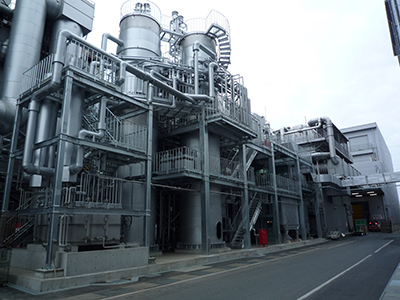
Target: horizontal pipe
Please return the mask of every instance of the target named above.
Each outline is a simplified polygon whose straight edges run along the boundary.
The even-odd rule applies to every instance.
[[[124,45],[124,41],[116,37],[115,37],[108,33],[104,33],[102,36],[101,47],[102,50],[107,51],[107,44],[108,40],[110,40],[116,43],[119,47],[123,47]]]

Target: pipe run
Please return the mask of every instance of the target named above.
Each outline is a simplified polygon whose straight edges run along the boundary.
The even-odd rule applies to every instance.
[[[108,33],[104,33],[102,36],[101,47],[102,50],[106,51],[107,49],[107,41],[110,40],[116,43],[119,47],[123,47],[124,45],[124,41],[116,37],[115,37]]]
[[[322,124],[326,124],[327,128],[327,134],[329,149],[329,151],[330,157],[332,161],[336,166],[339,162],[338,158],[336,155],[335,143],[333,125],[332,121],[327,117],[321,117],[317,119],[312,119],[308,121],[309,126],[316,126],[316,124],[320,124],[320,127]]]
[[[78,138],[83,140],[87,137],[92,137],[100,139],[105,136],[106,128],[106,114],[107,98],[102,96],[100,107],[99,116],[98,128],[98,132],[89,131],[84,129],[79,131]],[[79,145],[77,150],[76,159],[76,163],[73,165],[69,165],[69,169],[72,174],[75,174],[81,171],[83,167],[84,155],[84,146]]]
[[[195,77],[195,94],[198,95],[199,93],[199,51],[202,50],[214,60],[215,60],[216,55],[208,48],[202,44],[198,41],[196,41],[193,43],[194,63],[194,70],[195,74],[194,79]]]
[[[58,62],[54,61],[53,64],[53,71],[52,78],[50,84],[40,89],[33,94],[29,105],[28,112],[28,120],[26,136],[24,147],[24,150],[22,166],[24,171],[29,174],[35,174],[47,176],[52,176],[54,173],[54,168],[44,167],[34,165],[32,161],[33,153],[34,143],[36,132],[38,115],[39,111],[40,103],[42,99],[56,90],[61,86],[61,81],[62,71],[64,64],[63,62]]]

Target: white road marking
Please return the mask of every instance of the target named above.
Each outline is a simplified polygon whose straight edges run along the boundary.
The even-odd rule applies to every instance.
[[[377,253],[384,248],[394,241],[395,240],[392,240],[390,241],[375,251],[374,253]]]
[[[358,262],[342,272],[338,274],[324,283],[317,287],[301,297],[296,300],[303,300],[305,299],[333,281],[346,273],[363,262],[367,259],[373,255],[370,254]]]

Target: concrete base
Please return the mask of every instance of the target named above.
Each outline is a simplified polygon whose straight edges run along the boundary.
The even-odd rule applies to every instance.
[[[259,247],[250,249],[232,250],[227,252],[211,254],[207,256],[196,254],[187,254],[171,253],[158,257],[154,263],[148,265],[148,252],[145,261],[145,265],[109,270],[105,270],[86,274],[72,275],[64,275],[63,277],[47,278],[38,278],[35,271],[17,268],[11,268],[10,272],[9,281],[12,287],[19,288],[35,294],[90,285],[97,283],[114,282],[122,279],[128,281],[135,280],[139,277],[162,272],[225,261],[248,257],[258,256],[281,251],[319,244],[327,242],[327,239],[314,239],[300,242],[293,242],[289,244],[272,245],[268,247]],[[100,252],[112,254],[108,250]]]

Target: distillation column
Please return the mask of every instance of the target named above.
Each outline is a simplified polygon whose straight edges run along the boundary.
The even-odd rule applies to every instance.
[[[123,46],[119,45],[117,49],[117,54],[124,60],[130,64],[137,65],[146,66],[146,61],[152,58],[159,58],[161,55],[161,43],[160,39],[161,27],[156,16],[161,16],[159,9],[156,5],[148,3],[141,3],[133,1],[126,1],[121,8],[122,16],[120,23],[120,30],[119,39],[123,42]],[[140,218],[133,218],[131,228],[136,228],[127,232],[125,236],[127,242],[138,242],[148,240],[143,235],[148,229],[148,239],[149,246],[155,245],[156,206],[157,200],[155,189],[152,188],[151,195],[151,204],[146,209],[151,211],[150,219],[145,222]],[[125,202],[123,205],[135,209],[141,210],[145,208],[146,194],[146,185],[134,183],[132,189],[125,189],[123,198]],[[124,94],[141,97],[145,100],[148,94],[148,84],[128,72],[123,87]],[[142,162],[118,168],[117,176],[123,178],[131,178],[137,176],[144,176],[146,172],[146,163]],[[152,136],[152,152],[156,154],[157,148],[157,120],[153,117]],[[127,120],[144,125],[148,125],[148,114],[143,114],[138,116],[127,119]],[[147,221],[149,221],[149,225],[145,225]]]

